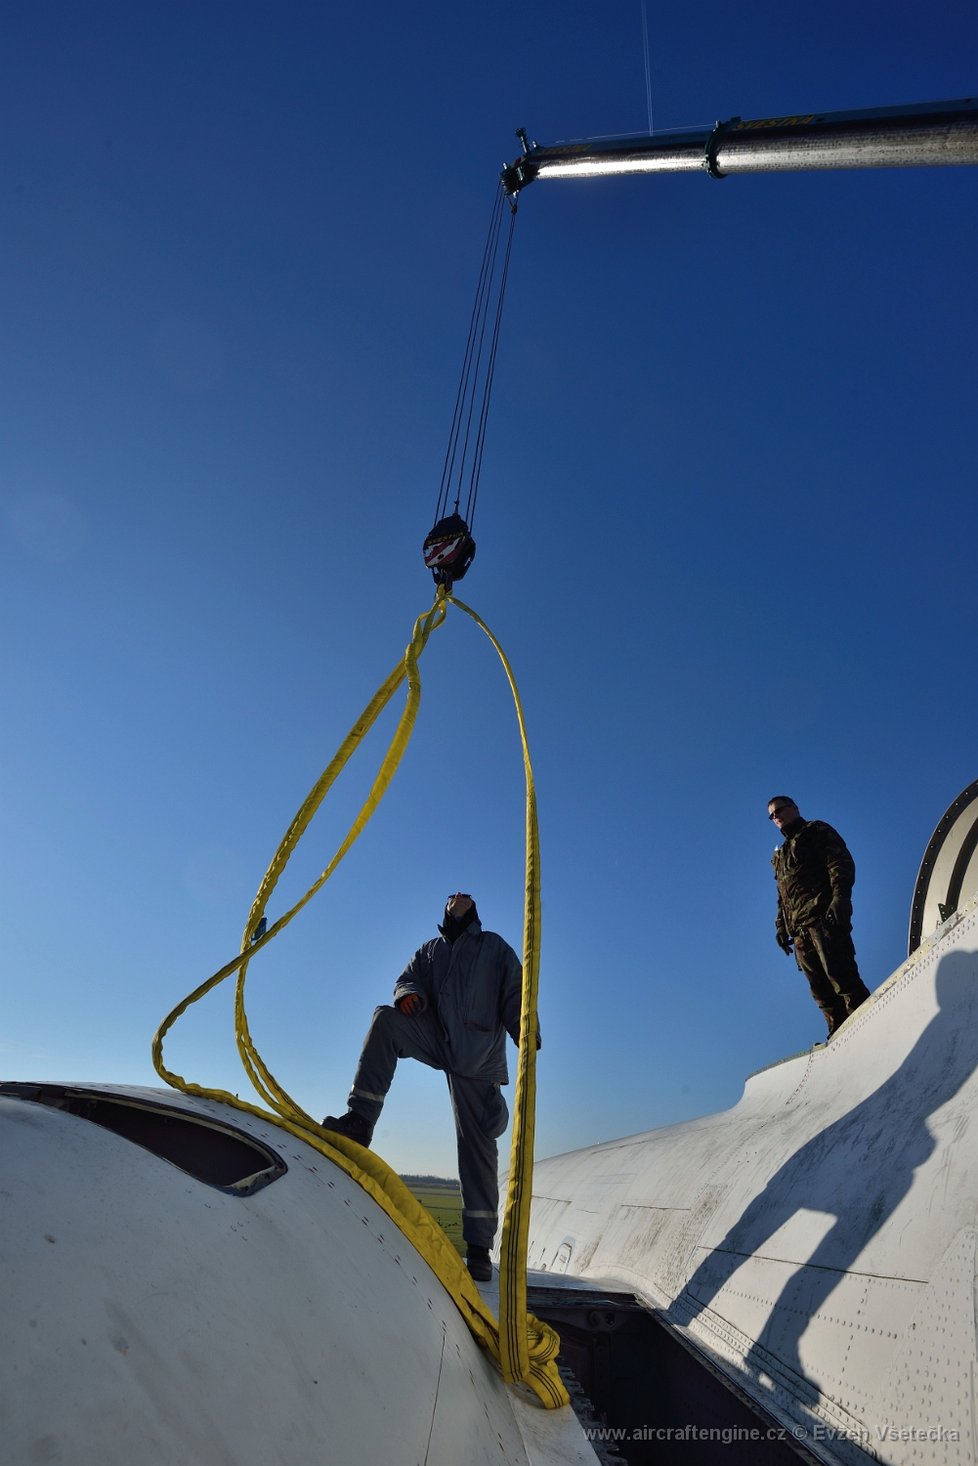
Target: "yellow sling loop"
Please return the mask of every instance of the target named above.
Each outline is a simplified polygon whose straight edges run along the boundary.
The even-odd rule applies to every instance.
[[[276,1124],[308,1144],[343,1169],[368,1192],[410,1240],[453,1297],[474,1336],[497,1361],[507,1382],[525,1382],[548,1409],[569,1403],[555,1363],[560,1340],[550,1327],[527,1314],[525,1262],[532,1185],[540,909],[538,832],[535,791],[522,707],[512,670],[499,643],[480,617],[441,586],[430,609],[417,619],[403,657],[368,704],[296,814],[264,875],[246,924],[239,954],[173,1008],[153,1037],[153,1067],[166,1083],[186,1094],[219,1101]],[[513,1114],[511,1163],[501,1242],[500,1309],[498,1325],[442,1228],[380,1157],[335,1132],[327,1131],[301,1109],[266,1068],[251,1038],[244,1003],[245,978],[251,958],[287,925],[324,885],[364,828],[387,789],[410,740],[420,703],[421,685],[418,661],[432,632],[444,622],[449,601],[468,614],[487,635],[501,659],[514,699],[522,744],[526,785],[526,872],[521,1033]],[[404,680],[408,683],[405,706],[371,790],[332,859],[304,896],[258,938],[253,940],[273,890],[295,848],[336,778]],[[238,972],[234,1004],[236,1042],[242,1063],[256,1091],[274,1113],[249,1104],[229,1092],[201,1087],[166,1069],[162,1059],[163,1038],[184,1011],[233,973]]]

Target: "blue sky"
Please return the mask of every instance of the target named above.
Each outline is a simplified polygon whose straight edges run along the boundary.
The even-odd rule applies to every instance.
[[[4,1076],[154,1084],[149,1040],[168,1009],[234,953],[258,881],[294,811],[401,650],[433,591],[419,549],[432,518],[481,251],[500,166],[515,155],[518,125],[544,143],[648,128],[640,3],[337,7],[310,3],[38,3],[6,14],[0,48],[4,218],[0,239],[0,540],[5,712],[0,724],[3,1025],[0,1062]],[[477,520],[478,559],[459,591],[502,639],[523,692],[539,792],[543,889],[538,1154],[549,1154],[731,1106],[748,1073],[821,1038],[822,1023],[800,975],[775,946],[767,797],[781,791],[842,830],[856,856],[855,935],[864,978],[875,988],[905,957],[910,898],[925,843],[950,800],[974,778],[975,175],[965,169],[737,178],[676,177],[534,184],[521,201]],[[418,733],[389,797],[334,881],[251,968],[248,1009],[257,1046],[283,1085],[315,1115],[342,1105],[367,1020],[454,888],[476,893],[484,922],[520,945],[523,780],[512,705],[494,652],[466,617],[454,613],[428,646]],[[648,3],[655,127],[961,97],[974,91],[978,14],[973,5],[870,7],[706,3],[686,12]],[[455,1172],[450,1113],[442,1076],[402,1065],[375,1144],[397,1169]],[[226,985],[182,1019],[165,1050],[171,1067],[197,1082],[244,1091]],[[269,914],[277,916],[326,864],[378,762],[388,719],[309,833]]]

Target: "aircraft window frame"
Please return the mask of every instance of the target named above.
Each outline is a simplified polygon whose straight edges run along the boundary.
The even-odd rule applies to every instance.
[[[0,1081],[0,1097],[17,1098],[66,1112],[102,1127],[171,1164],[202,1183],[228,1195],[239,1197],[251,1196],[284,1175],[288,1168],[280,1156],[262,1141],[226,1123],[167,1104],[106,1091],[61,1084]]]

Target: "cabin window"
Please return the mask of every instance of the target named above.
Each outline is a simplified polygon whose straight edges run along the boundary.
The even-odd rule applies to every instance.
[[[144,1148],[202,1182],[231,1195],[244,1196],[252,1194],[285,1174],[287,1167],[280,1157],[264,1144],[226,1124],[161,1103],[61,1085],[0,1082],[0,1094],[56,1108],[108,1129],[123,1139]]]

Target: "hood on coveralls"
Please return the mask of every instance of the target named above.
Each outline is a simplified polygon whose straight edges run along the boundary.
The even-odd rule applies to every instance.
[[[454,898],[450,897],[443,914],[443,922],[438,927],[439,932],[450,942],[454,942],[467,928],[474,921],[479,921],[477,909],[474,899],[470,897],[471,905],[462,917],[455,917],[449,912],[448,904]]]

